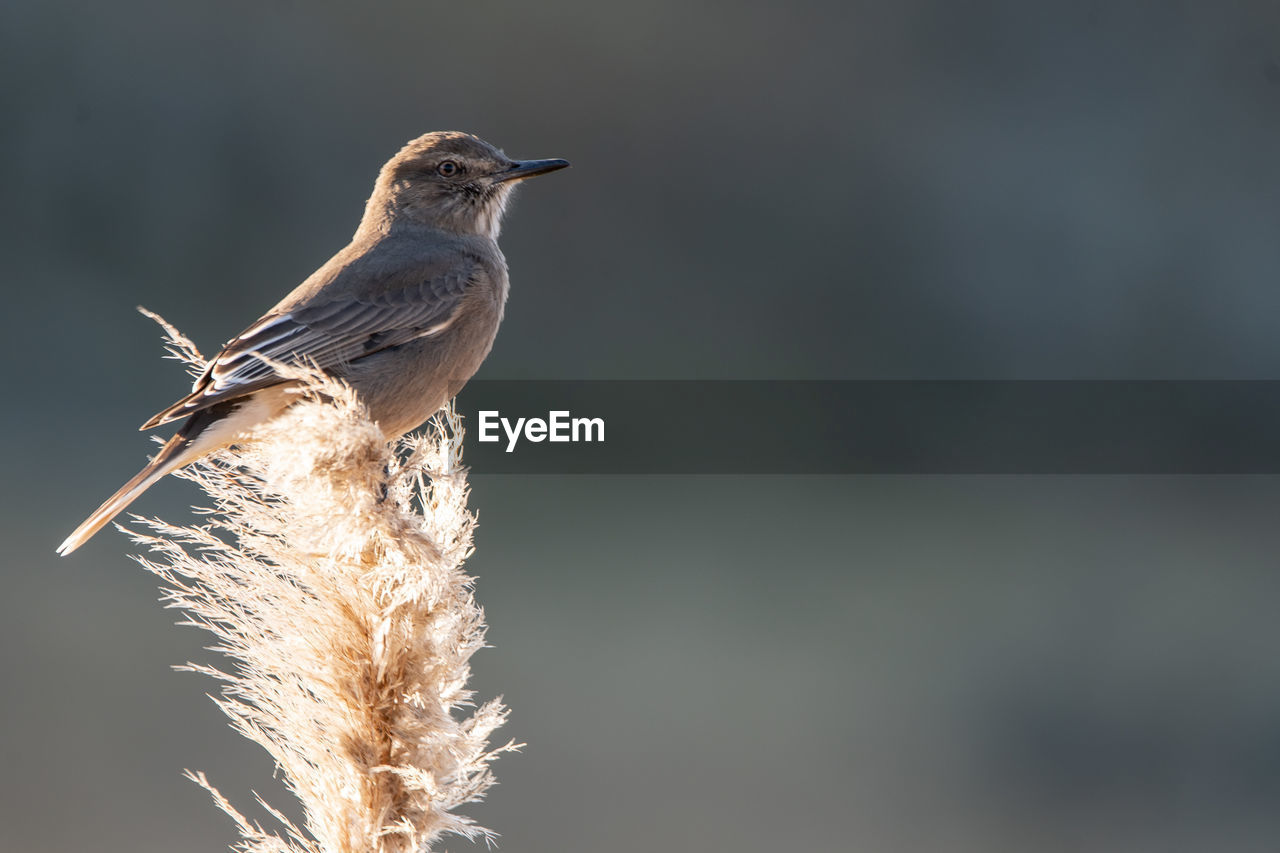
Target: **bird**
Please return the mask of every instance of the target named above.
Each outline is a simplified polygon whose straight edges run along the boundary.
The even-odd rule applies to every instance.
[[[441,130],[411,140],[381,168],[352,241],[208,361],[188,394],[143,423],[144,431],[178,420],[186,420],[149,463],[92,513],[56,550],[64,556],[76,550],[159,479],[214,451],[245,439],[252,429],[281,414],[297,397],[288,391],[293,381],[277,372],[280,364],[310,364],[350,384],[389,441],[429,420],[472,377],[491,350],[504,313],[509,287],[507,263],[496,241],[513,188],[523,180],[568,167],[564,159],[515,160],[473,134]]]

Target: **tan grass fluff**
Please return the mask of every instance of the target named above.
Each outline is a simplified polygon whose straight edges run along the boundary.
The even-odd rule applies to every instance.
[[[480,798],[493,781],[488,764],[505,746],[491,751],[487,740],[507,715],[499,699],[483,704],[467,717],[457,716],[470,703],[469,658],[484,643],[485,623],[461,564],[471,552],[474,519],[467,509],[468,486],[459,456],[461,427],[449,409],[426,432],[390,448],[349,389],[317,372],[294,370],[312,395],[255,435],[254,441],[213,454],[178,473],[201,487],[216,504],[205,525],[182,527],[149,518],[141,521],[151,532],[131,534],[153,554],[139,561],[166,582],[165,601],[218,639],[214,648],[235,662],[226,670],[187,665],[224,682],[219,703],[236,729],[268,750],[305,811],[305,825],[299,828],[268,806],[284,828],[279,836],[246,819],[197,772],[188,775],[211,791],[220,807],[236,821],[243,839],[237,847],[253,853],[384,853],[426,850],[443,833],[490,837],[454,808]],[[199,354],[169,326],[171,350],[189,362]]]

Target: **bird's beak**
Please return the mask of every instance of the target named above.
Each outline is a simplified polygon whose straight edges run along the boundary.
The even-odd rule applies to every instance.
[[[544,159],[540,160],[517,161],[509,168],[501,172],[496,173],[492,178],[495,183],[510,181],[517,181],[565,168],[570,165],[568,161],[561,159]]]

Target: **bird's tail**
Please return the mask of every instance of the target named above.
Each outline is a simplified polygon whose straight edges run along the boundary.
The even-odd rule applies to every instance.
[[[162,448],[152,461],[127,482],[86,519],[57,549],[58,554],[64,556],[77,549],[106,525],[154,483],[169,473],[183,466],[195,458],[189,451],[192,441],[184,434],[185,430],[173,436]]]
[[[151,461],[98,508],[58,547],[57,554],[64,556],[77,549],[100,530],[159,479],[227,443],[232,436],[228,428],[235,425],[224,417],[239,407],[240,401],[235,401],[195,413],[163,447]]]

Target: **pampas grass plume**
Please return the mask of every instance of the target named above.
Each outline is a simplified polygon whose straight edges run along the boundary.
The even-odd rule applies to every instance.
[[[185,666],[222,682],[217,701],[236,730],[268,750],[306,817],[300,827],[263,802],[282,828],[275,833],[246,818],[199,773],[188,773],[237,824],[246,853],[396,853],[427,850],[445,832],[489,839],[493,835],[455,810],[482,797],[493,781],[489,762],[513,743],[492,750],[487,743],[508,712],[498,699],[474,707],[468,683],[470,658],[484,643],[486,624],[462,565],[471,552],[474,518],[467,508],[468,487],[460,459],[461,424],[450,408],[441,412],[425,433],[389,446],[350,388],[316,370],[282,366],[298,384],[300,402],[243,444],[218,452],[178,473],[199,486],[214,503],[203,523],[183,527],[148,518],[132,537],[150,553],[138,561],[163,580],[165,604],[184,612],[186,623],[214,635],[214,650],[231,659],[228,667]],[[164,321],[170,352],[190,366],[204,362],[193,345]]]

